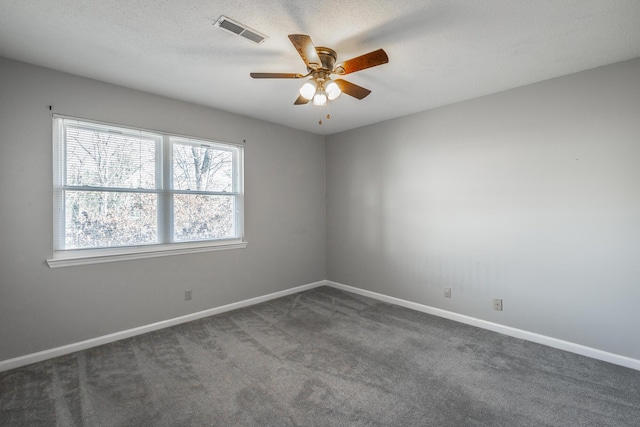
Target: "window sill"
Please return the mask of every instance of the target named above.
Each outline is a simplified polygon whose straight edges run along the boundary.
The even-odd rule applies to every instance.
[[[50,268],[55,268],[113,262],[149,258],[196,253],[224,250],[239,249],[245,248],[248,243],[244,241],[236,240],[231,241],[205,242],[196,242],[133,247],[61,251],[54,252],[54,257],[46,261]]]

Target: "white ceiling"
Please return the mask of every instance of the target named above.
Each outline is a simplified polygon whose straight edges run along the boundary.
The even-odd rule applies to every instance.
[[[0,56],[22,61],[273,122],[320,134],[329,134],[420,111],[640,56],[640,0],[398,0],[324,0],[320,1],[288,0],[235,1],[223,0],[0,0]],[[327,111],[311,105],[293,106],[302,80],[252,80],[249,72],[307,73],[305,65],[286,36],[293,33],[309,34],[317,46],[326,46],[338,51],[338,62],[381,48],[387,52],[390,63],[345,76],[347,80],[372,90],[372,94],[360,101],[345,95],[330,103],[331,120],[318,121]],[[212,26],[222,14],[270,37],[259,45]]]

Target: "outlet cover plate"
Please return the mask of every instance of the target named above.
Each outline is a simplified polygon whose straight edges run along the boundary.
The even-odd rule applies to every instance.
[[[503,303],[502,299],[494,299],[493,302],[493,306],[494,310],[501,311],[503,310]]]

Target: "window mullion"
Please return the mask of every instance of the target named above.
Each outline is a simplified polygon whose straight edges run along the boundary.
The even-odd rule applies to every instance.
[[[161,154],[159,157],[160,172],[158,173],[160,182],[158,187],[161,190],[158,199],[158,227],[160,243],[169,243],[173,242],[173,198],[172,189],[173,167],[172,169],[173,156],[170,138],[167,134],[162,137]]]

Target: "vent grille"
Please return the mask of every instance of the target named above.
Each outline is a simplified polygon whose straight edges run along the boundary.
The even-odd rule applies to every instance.
[[[221,16],[213,25],[217,27],[235,34],[240,36],[257,44],[261,43],[268,37],[256,31],[251,29],[244,25],[236,21],[234,21],[225,16]]]

